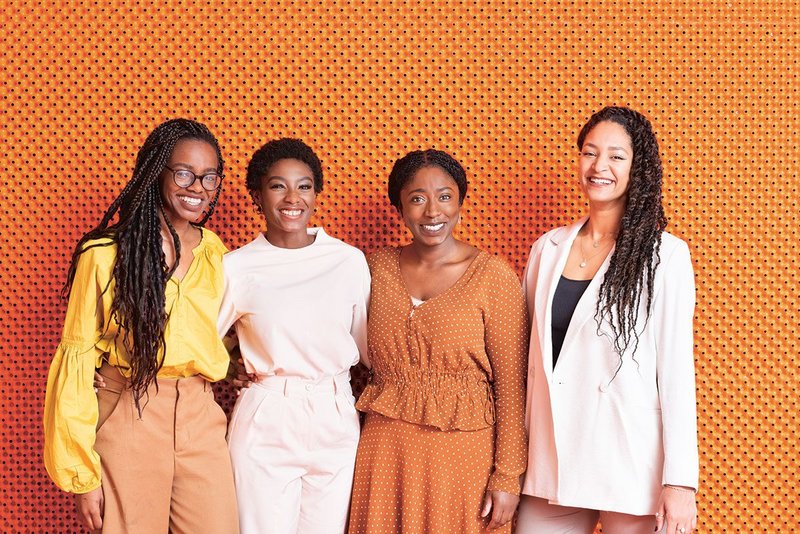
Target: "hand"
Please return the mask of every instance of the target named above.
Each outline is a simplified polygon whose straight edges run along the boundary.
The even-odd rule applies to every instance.
[[[93,383],[95,391],[96,393],[99,389],[103,389],[107,386],[106,385],[104,378],[99,372],[95,371],[94,375],[94,379]]]
[[[75,499],[77,511],[80,520],[91,530],[98,530],[102,528],[103,522],[102,518],[104,510],[104,496],[102,486],[83,494],[76,494]]]
[[[248,374],[242,358],[237,348],[231,354],[227,378],[236,388],[248,388],[257,378],[255,374]]]
[[[491,519],[487,527],[489,530],[501,527],[511,520],[519,504],[519,496],[500,491],[495,490],[493,491],[487,491],[481,513],[481,517],[487,517],[491,511]]]
[[[663,486],[656,516],[656,531],[661,531],[665,520],[667,527],[666,534],[689,534],[696,528],[697,518],[697,512],[694,489],[680,486]]]

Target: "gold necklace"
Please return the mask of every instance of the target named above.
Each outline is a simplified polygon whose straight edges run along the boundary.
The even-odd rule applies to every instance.
[[[578,267],[582,268],[586,268],[588,261],[599,255],[604,249],[599,250],[593,254],[591,256],[587,257],[583,247],[583,243],[584,239],[588,233],[580,237],[579,247],[582,256],[582,260]],[[593,241],[592,247],[598,249],[601,243],[605,238],[609,234],[604,234],[599,240]]]

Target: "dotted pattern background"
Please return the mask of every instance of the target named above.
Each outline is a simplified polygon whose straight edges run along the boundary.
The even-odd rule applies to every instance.
[[[507,259],[521,274],[531,242],[547,229],[573,221],[585,208],[575,183],[576,133],[591,113],[608,104],[630,105],[650,116],[660,140],[666,173],[665,199],[670,231],[690,241],[697,274],[696,354],[702,484],[699,500],[699,532],[786,531],[797,526],[798,480],[798,206],[800,6],[794,1],[598,2],[433,1],[414,6],[392,1],[262,2],[33,2],[5,0],[0,38],[0,224],[2,359],[0,370],[0,529],[4,532],[78,532],[71,498],[55,489],[41,466],[41,410],[47,366],[59,338],[65,305],[58,297],[74,242],[95,223],[130,175],[137,148],[157,122],[181,115],[207,123],[221,140],[227,166],[222,203],[209,225],[233,248],[248,242],[262,225],[243,188],[246,161],[255,149],[270,137],[297,136],[312,144],[324,162],[327,182],[315,223],[366,251],[408,239],[385,197],[385,179],[394,160],[414,148],[434,147],[450,151],[466,166],[471,183],[459,232],[462,238]],[[219,399],[229,407],[232,393],[222,386]]]

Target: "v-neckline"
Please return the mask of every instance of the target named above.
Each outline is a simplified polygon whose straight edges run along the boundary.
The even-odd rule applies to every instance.
[[[205,233],[202,228],[203,227],[198,227],[201,235],[198,244],[189,250],[192,254],[192,259],[186,271],[182,277],[177,277],[174,273],[170,276],[170,280],[179,285],[193,272],[195,265],[197,256],[196,251],[201,248],[205,240]]]
[[[411,295],[400,267],[400,256],[402,251],[402,247],[395,247],[395,260],[394,264],[402,287],[408,302],[412,308],[418,308],[433,300],[437,299],[450,292],[455,288],[463,284],[469,275],[477,268],[478,260],[488,253],[480,249],[466,269],[453,284],[442,291],[431,297],[421,301],[420,305],[415,305],[413,301],[414,297]]]

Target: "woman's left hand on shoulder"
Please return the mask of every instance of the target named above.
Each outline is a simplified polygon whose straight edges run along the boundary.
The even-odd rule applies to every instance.
[[[483,507],[481,511],[481,517],[486,517],[491,513],[491,519],[486,529],[490,530],[502,527],[512,519],[517,508],[520,500],[518,495],[496,490],[491,491],[487,491],[486,494]]]
[[[695,529],[697,522],[697,509],[694,489],[689,487],[665,485],[662,490],[656,517],[656,530],[660,532],[666,520],[666,534],[690,534]]]

